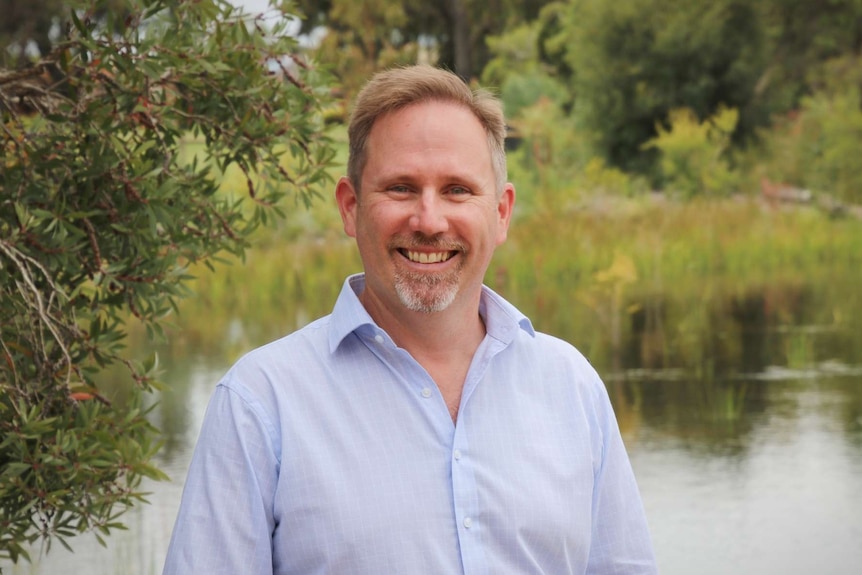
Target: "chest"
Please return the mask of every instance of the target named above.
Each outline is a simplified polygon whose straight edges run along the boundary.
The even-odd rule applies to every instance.
[[[282,459],[274,510],[277,524],[274,542],[294,564],[286,572],[304,572],[327,565],[321,572],[355,573],[384,572],[494,573],[493,562],[517,555],[558,557],[560,548],[585,549],[589,544],[594,466],[594,438],[584,419],[564,408],[562,398],[517,391],[520,386],[505,385],[494,370],[489,370],[465,401],[455,426],[440,397],[421,393],[429,387],[420,382],[415,390],[399,381],[378,380],[375,392],[332,396],[328,400],[344,402],[337,409],[306,406],[282,419]],[[551,572],[568,572],[568,567],[551,565]]]

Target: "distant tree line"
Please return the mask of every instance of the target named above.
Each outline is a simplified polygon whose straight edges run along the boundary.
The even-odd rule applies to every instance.
[[[316,57],[333,68],[348,96],[372,70],[424,57],[500,90],[516,108],[543,97],[555,99],[578,129],[588,135],[592,150],[611,166],[656,178],[660,150],[644,145],[658,135],[659,127],[668,128],[672,111],[685,107],[703,122],[725,108],[737,110],[738,118],[731,136],[735,149],[751,144],[761,129],[802,106],[804,99],[824,90],[842,91],[862,89],[862,4],[854,0],[548,0],[522,2],[513,0],[448,0],[441,2],[378,0],[301,0],[304,32],[325,30]]]

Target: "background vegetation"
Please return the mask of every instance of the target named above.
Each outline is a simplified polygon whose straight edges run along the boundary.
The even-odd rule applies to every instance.
[[[360,270],[355,250],[344,236],[328,193],[304,211],[293,208],[344,168],[344,127],[352,97],[373,70],[418,61],[448,66],[470,82],[499,90],[511,126],[510,177],[519,190],[515,228],[488,274],[487,283],[545,322],[540,328],[573,340],[601,366],[685,367],[704,377],[714,374],[716,356],[744,371],[763,368],[746,326],[804,318],[840,332],[861,314],[857,286],[862,262],[862,4],[853,0],[706,0],[412,1],[298,1],[247,20],[221,0],[94,0],[71,3],[52,0],[11,0],[0,26],[0,104],[3,155],[0,166],[0,556],[15,559],[38,537],[67,537],[93,528],[107,535],[122,510],[142,495],[135,489],[142,475],[161,476],[150,463],[159,437],[146,418],[138,392],[119,402],[95,382],[112,363],[127,366],[132,388],[146,392],[155,384],[156,359],[142,360],[122,348],[131,330],[133,348],[149,348],[167,325],[172,349],[201,346],[231,355],[328,312],[345,274]],[[814,354],[802,333],[784,353],[791,364]],[[246,255],[243,268],[219,263],[219,254]],[[841,345],[860,350],[859,335],[844,334]],[[834,278],[812,291],[803,278]],[[828,302],[809,318],[808,301]]]
[[[0,151],[0,433],[0,558],[27,556],[26,544],[41,537],[61,542],[81,532],[95,530],[98,537],[122,526],[117,517],[143,495],[138,489],[142,477],[164,478],[150,462],[159,445],[159,434],[148,422],[139,394],[153,390],[157,363],[154,355],[139,362],[125,353],[126,320],[145,325],[151,337],[160,336],[162,321],[188,292],[189,265],[209,264],[223,252],[242,256],[253,231],[284,211],[282,200],[291,191],[308,201],[332,154],[322,133],[319,107],[325,91],[316,73],[296,54],[296,41],[285,33],[286,19],[266,23],[237,16],[231,5],[218,0],[189,2],[142,0],[122,3],[45,3],[30,27],[4,27],[8,34],[4,59],[16,67],[0,70]],[[96,385],[96,375],[115,362],[125,366],[134,390],[130,400],[118,405]],[[230,167],[242,175],[243,188],[235,193],[220,193],[221,173]],[[183,139],[199,141],[199,148],[183,155]]]
[[[862,202],[862,183],[854,167],[860,139],[862,64],[862,6],[853,0],[718,0],[643,1],[569,0],[526,2],[455,0],[437,3],[384,0],[353,2],[303,0],[304,31],[315,31],[316,57],[330,66],[348,98],[375,68],[423,59],[441,64],[501,92],[514,133],[523,137],[543,171],[571,184],[570,172],[582,174],[592,162],[592,173],[607,176],[599,167],[606,166],[646,180],[646,187],[617,182],[624,192],[659,189],[688,196],[697,183],[708,183],[702,194],[758,193],[760,177],[857,203]]]

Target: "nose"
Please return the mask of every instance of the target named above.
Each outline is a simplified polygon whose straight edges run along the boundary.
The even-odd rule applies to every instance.
[[[419,232],[427,236],[433,236],[448,231],[448,222],[446,211],[445,201],[435,190],[424,190],[416,196],[414,211],[409,220],[411,231]]]

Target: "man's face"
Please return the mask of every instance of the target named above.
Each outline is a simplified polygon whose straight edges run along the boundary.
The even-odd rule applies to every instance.
[[[509,183],[498,195],[486,133],[479,121],[467,108],[451,103],[427,102],[412,105],[381,117],[374,124],[367,142],[367,159],[363,172],[359,196],[347,178],[339,180],[336,194],[346,233],[356,239],[366,274],[366,288],[361,298],[373,316],[375,311],[398,315],[407,311],[428,313],[442,311],[456,303],[465,310],[478,306],[482,281],[495,247],[505,240],[514,200],[514,189]]]

